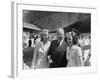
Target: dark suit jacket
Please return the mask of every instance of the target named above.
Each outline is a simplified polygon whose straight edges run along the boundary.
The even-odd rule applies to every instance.
[[[52,62],[54,63],[50,64],[50,67],[54,68],[55,66],[55,68],[60,67],[66,67],[67,63],[66,54],[66,49],[67,45],[65,41],[63,41],[61,46],[59,48],[59,45],[58,40],[55,40],[51,42],[51,45],[49,50],[48,55],[50,55],[52,60],[54,61]]]

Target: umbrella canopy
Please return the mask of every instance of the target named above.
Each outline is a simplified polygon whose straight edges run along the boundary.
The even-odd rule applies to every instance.
[[[38,27],[32,24],[28,23],[24,23],[24,26],[22,27],[34,30],[41,31]]]
[[[91,20],[92,19],[88,18],[87,19],[80,21],[75,22],[75,23],[68,26],[64,27],[64,31],[67,32],[71,31],[74,27],[76,29],[81,33],[91,33]]]

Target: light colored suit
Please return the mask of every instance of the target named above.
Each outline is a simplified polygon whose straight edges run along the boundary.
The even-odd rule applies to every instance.
[[[72,47],[71,48],[67,47],[67,56],[66,56],[68,60],[68,64],[67,67],[76,67],[83,66],[82,54],[81,49],[80,47],[76,45],[72,45]]]

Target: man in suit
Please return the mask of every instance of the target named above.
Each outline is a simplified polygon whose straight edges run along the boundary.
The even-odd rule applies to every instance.
[[[60,27],[57,31],[57,40],[53,40],[51,43],[48,53],[49,58],[52,58],[51,59],[52,60],[50,64],[50,68],[57,68],[62,67],[66,67],[67,63],[66,54],[66,49],[67,45],[64,38],[64,30],[61,28]],[[49,60],[50,60],[50,59],[49,59]]]

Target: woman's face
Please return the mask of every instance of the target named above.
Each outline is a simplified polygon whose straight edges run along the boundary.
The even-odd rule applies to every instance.
[[[47,34],[43,34],[43,40],[45,43],[48,39],[48,34],[46,33]]]
[[[69,45],[72,44],[72,36],[67,36],[67,41]]]

